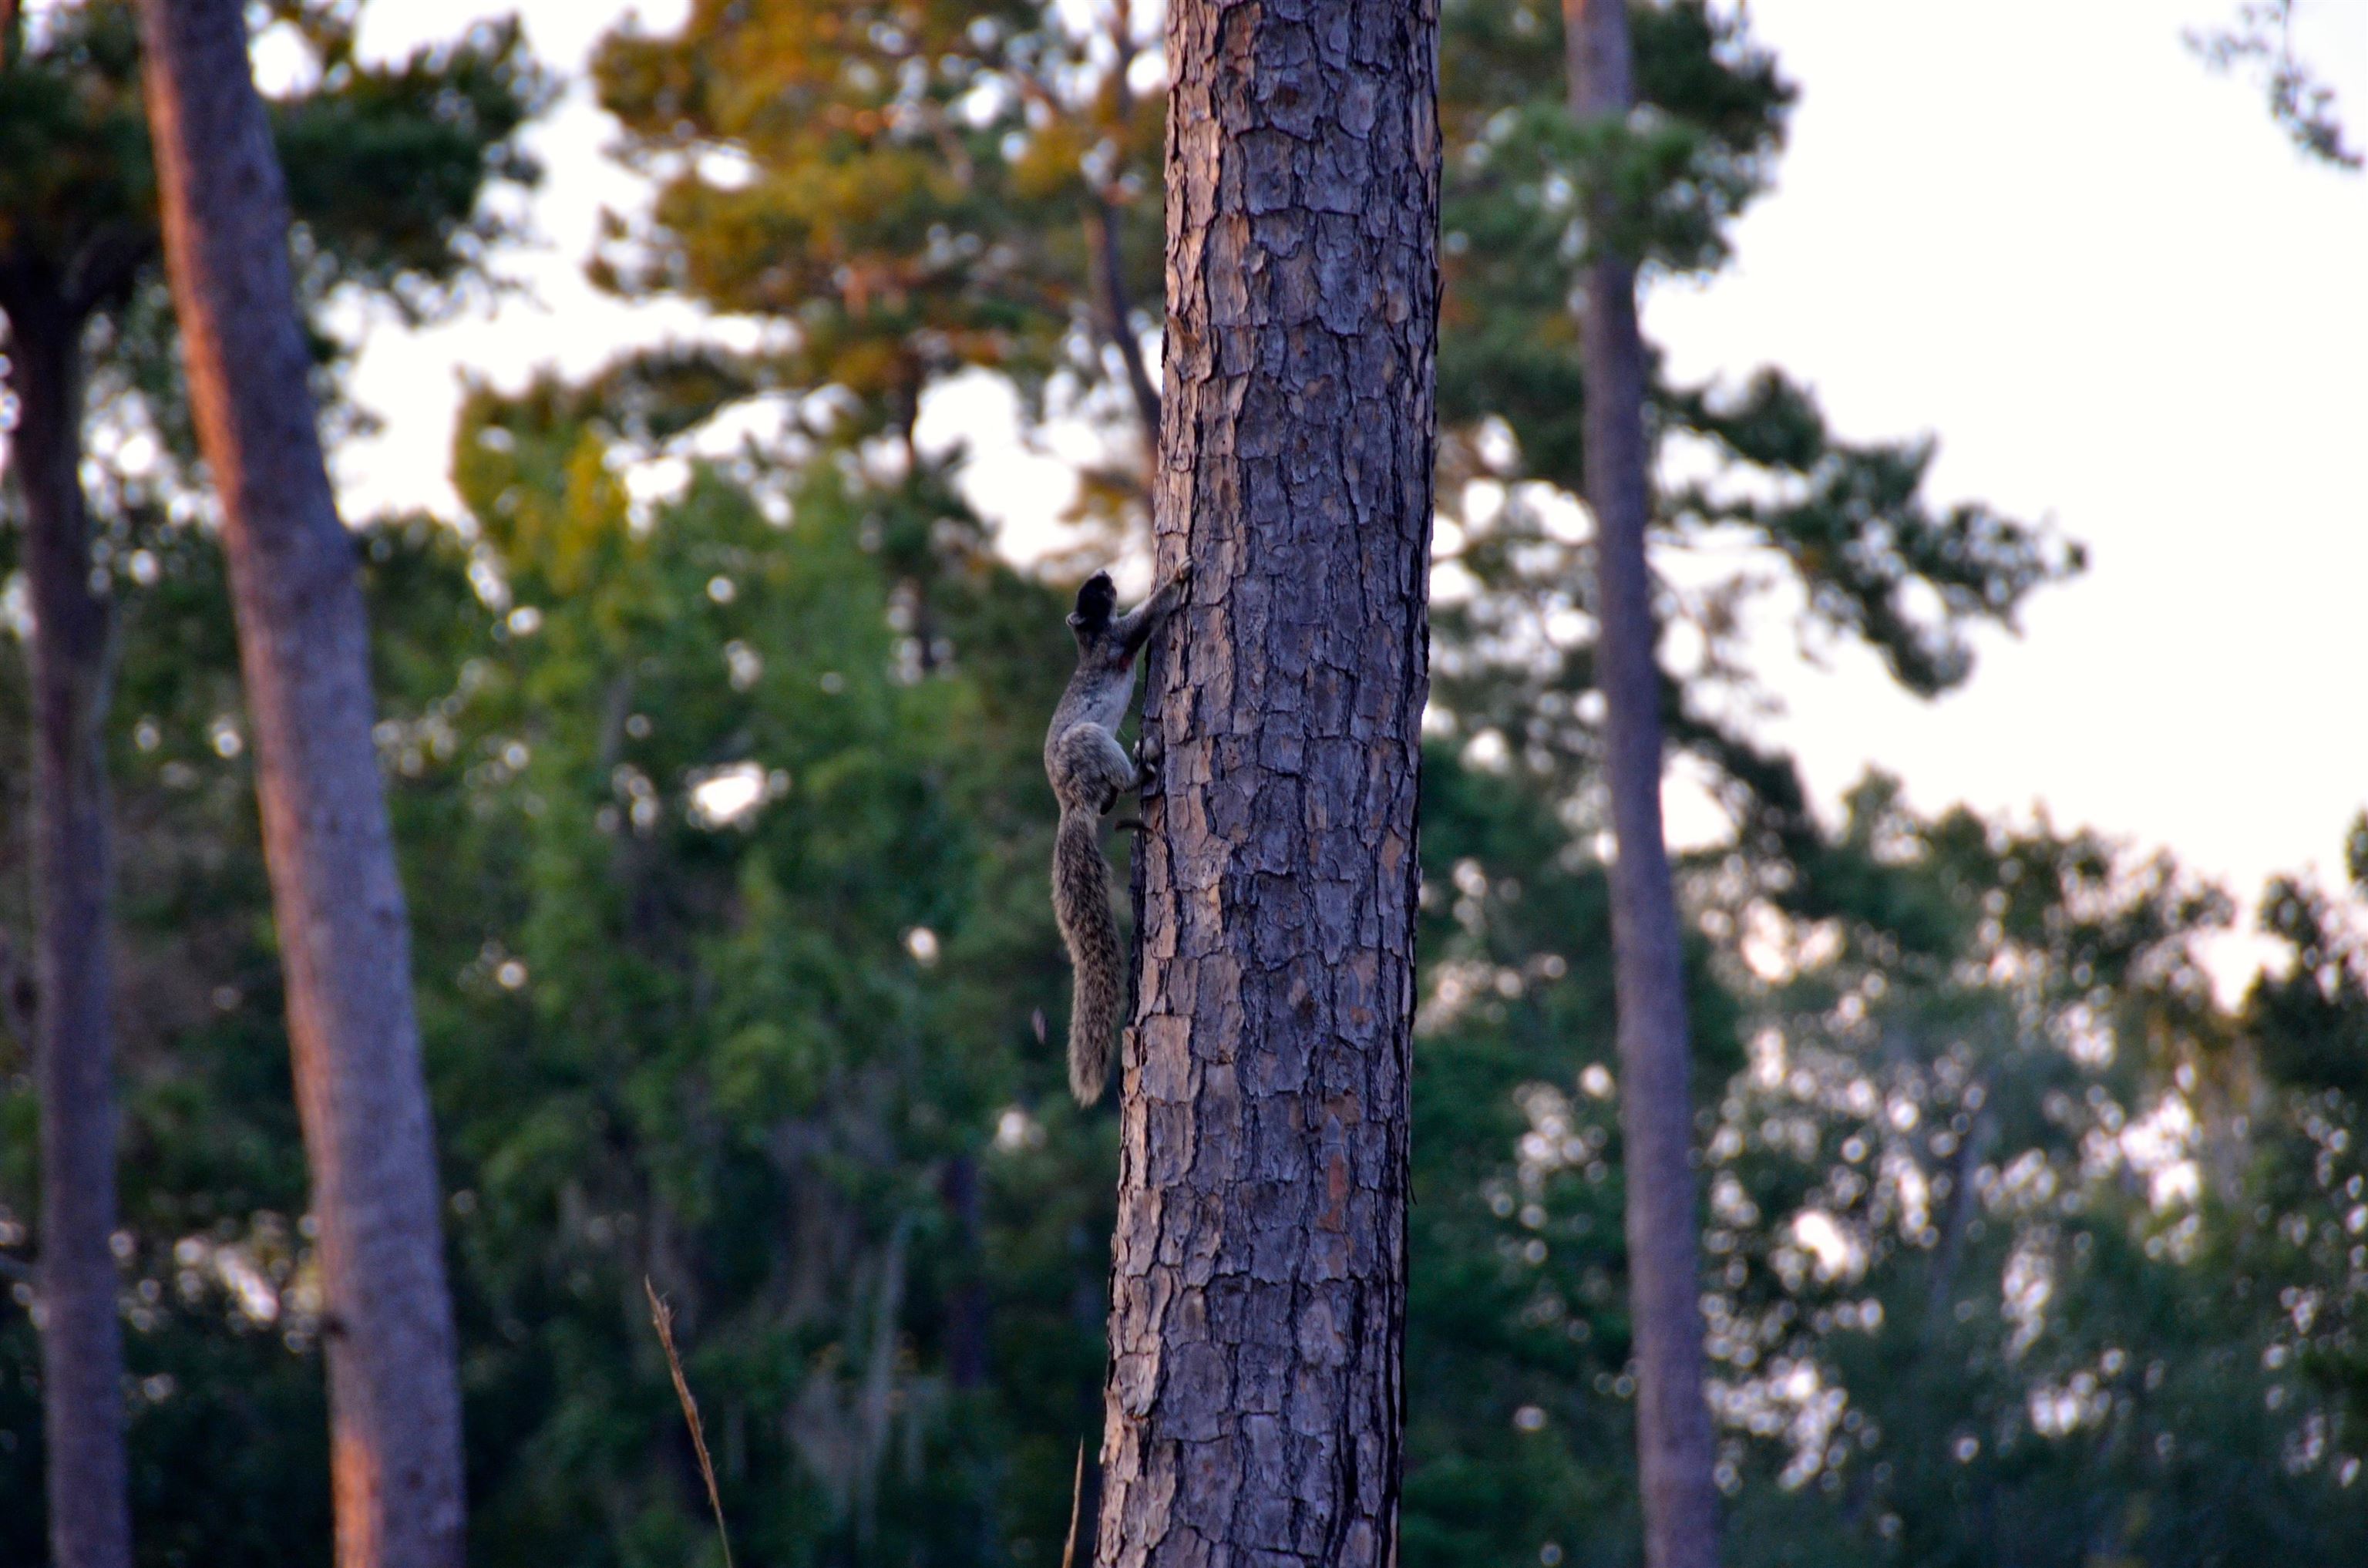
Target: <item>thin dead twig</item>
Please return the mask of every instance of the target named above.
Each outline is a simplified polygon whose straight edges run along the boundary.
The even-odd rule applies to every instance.
[[[1083,1457],[1083,1439],[1078,1445],[1073,1485],[1072,1511],[1062,1562],[1062,1568],[1073,1568],[1075,1548],[1076,1543],[1082,1492]]]
[[[673,1335],[671,1307],[655,1292],[654,1285],[645,1275],[644,1285],[652,1308],[654,1322],[686,1420],[723,1543],[725,1568],[732,1568],[733,1559],[720,1500],[719,1490],[697,1404],[688,1384]]]

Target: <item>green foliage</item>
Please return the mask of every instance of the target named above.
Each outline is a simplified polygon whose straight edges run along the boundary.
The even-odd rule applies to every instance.
[[[1534,682],[1528,711],[1471,715],[1467,734],[1493,727],[1520,754],[1525,743],[1568,751],[1568,699],[1589,684],[1591,637],[1582,627],[1539,643],[1490,614],[1530,608],[1564,621],[1588,613],[1576,557],[1580,534],[1548,522],[1557,500],[1583,490],[1585,385],[1576,347],[1588,262],[1604,246],[1641,261],[1646,277],[1714,272],[1727,258],[1725,227],[1767,187],[1794,92],[1741,21],[1695,2],[1631,7],[1640,109],[1626,125],[1574,125],[1566,112],[1560,12],[1518,0],[1463,0],[1442,9],[1443,247],[1446,279],[1440,358],[1441,511],[1461,525],[1439,551],[1495,592],[1471,613],[1451,603],[1440,622],[1444,639],[1518,681]],[[1972,667],[1967,629],[1987,620],[2010,626],[2026,594],[2081,569],[2079,550],[1976,503],[1939,508],[1924,496],[1931,440],[1856,444],[1830,433],[1810,393],[1773,369],[1759,369],[1739,392],[1654,382],[1649,428],[1695,478],[1656,497],[1656,530],[1663,549],[1715,540],[1758,544],[1800,586],[1810,618],[1873,647],[1907,688],[1928,695],[1962,682]],[[1668,606],[1715,642],[1730,637],[1737,603],[1762,585],[1744,576],[1700,602]],[[1704,733],[1696,753],[1722,768],[1727,748]],[[1617,232],[1593,233],[1589,212],[1610,211]],[[1730,778],[1749,792],[1759,769]]]
[[[794,479],[786,528],[711,466],[696,466],[678,499],[639,511],[615,472],[635,455],[572,391],[545,383],[511,401],[480,393],[463,415],[456,469],[484,541],[472,563],[444,544],[440,569],[389,552],[403,603],[466,604],[471,564],[495,604],[456,648],[435,614],[416,650],[417,710],[390,730],[407,841],[441,846],[413,868],[432,1073],[455,1187],[465,1319],[495,1335],[471,1369],[481,1538],[592,1562],[635,1562],[698,1539],[664,1381],[638,1292],[645,1273],[676,1302],[743,1554],[769,1561],[945,1551],[993,1527],[979,1476],[1001,1471],[999,1399],[950,1381],[944,1309],[980,1267],[941,1191],[951,1162],[985,1167],[990,1212],[1010,1164],[1099,1194],[1073,1116],[1058,1109],[1058,1067],[1030,1025],[1062,990],[1041,883],[1048,824],[1032,744],[1058,674],[1058,606],[982,558],[931,585],[939,650],[925,673],[911,591],[883,546],[880,492],[823,462]],[[1087,1254],[1054,1249],[1048,1299],[1064,1322]],[[1076,1389],[1040,1460],[1056,1468],[1084,1395]],[[1090,1342],[1054,1364],[1088,1388],[1098,1367]],[[1023,1131],[1010,1163],[986,1147],[1000,1120]],[[996,645],[971,636],[973,621],[1030,633]],[[1059,1157],[1026,1151],[1051,1131]]]
[[[1081,358],[1063,339],[1085,322],[1089,261],[1080,221],[1089,199],[1114,199],[1131,213],[1126,251],[1135,299],[1156,298],[1157,210],[1136,195],[1157,187],[1158,100],[1132,101],[1117,80],[1087,68],[1101,26],[1079,31],[1072,9],[1030,0],[842,5],[816,0],[700,0],[680,33],[661,39],[628,31],[609,40],[595,66],[603,102],[627,127],[629,160],[663,176],[648,226],[630,236],[620,223],[597,274],[628,292],[677,290],[718,309],[793,321],[796,344],[780,356],[787,381],[851,392],[865,420],[908,424],[928,382],[970,365],[1002,369],[1031,393],[1062,364],[1098,375],[1098,353]],[[1119,47],[1133,50],[1120,6]]]
[[[526,121],[547,103],[552,85],[526,52],[516,18],[479,24],[452,42],[419,48],[399,64],[374,67],[355,57],[352,6],[281,4],[313,51],[321,83],[313,90],[274,104],[275,129],[311,294],[323,299],[337,287],[355,286],[394,301],[413,322],[444,309],[454,286],[483,281],[479,269],[491,245],[514,236],[511,226],[480,199],[489,183],[533,186],[541,171],[516,141]]]
[[[967,546],[940,549],[925,595],[886,546],[908,488],[827,449],[786,470],[728,457],[654,474],[703,439],[629,366],[594,383],[472,397],[455,447],[475,540],[419,521],[374,528],[365,550],[453,1232],[479,1561],[676,1562],[708,1551],[700,1494],[639,1292],[645,1275],[675,1301],[742,1556],[780,1562],[1048,1561],[1066,1513],[1069,1458],[1097,1420],[1110,1167],[1106,1119],[1075,1113],[1039,1028],[1065,991],[1042,885],[1050,814],[1034,750],[1064,665],[1058,597]],[[2237,1017],[2212,1002],[2193,946],[2227,916],[2217,894],[2088,835],[1911,814],[1878,779],[1801,861],[1745,846],[1688,863],[1715,1359],[1738,1562],[2213,1562],[2247,1539],[2356,1547],[2343,1476],[2361,1443],[2358,1098],[2315,1063],[2355,1064],[2364,956],[2338,902],[2300,892],[2270,915],[2295,953]],[[1409,1562],[1624,1562],[1634,1550],[1606,886],[1549,778],[1438,750],[1427,764],[1406,1518]],[[218,571],[202,539],[127,604],[120,779],[127,941],[142,997],[127,1035],[131,1337],[144,1551],[292,1562],[320,1539],[326,1497],[302,1179]],[[0,1468],[32,1486],[31,1336],[21,1315],[0,1326]],[[22,1121],[30,1096],[17,1056],[2,1113]],[[9,1213],[25,1213],[22,1164],[0,1173]]]
[[[1874,864],[1832,917],[1792,926],[1789,948],[1758,955],[1764,1022],[1710,1138],[1713,1256],[1726,1260],[1710,1309],[1728,1423],[1782,1434],[1790,1449],[1771,1489],[1752,1488],[1753,1454],[1730,1452],[1747,1498],[1741,1517],[1794,1535],[1812,1494],[1834,1510],[1780,1561],[1835,1561],[1838,1526],[1885,1558],[1934,1562],[2226,1562],[2265,1540],[2340,1555],[2362,1549],[2351,1486],[2363,1431],[2328,1387],[2293,1371],[2304,1359],[2352,1357],[2366,1251],[2345,1252],[2340,1171],[2314,1193],[2263,1182],[2297,1125],[2270,1109],[2283,1095],[2248,1061],[2279,1053],[2275,1031],[2232,1018],[2214,1004],[2195,944],[2229,919],[2226,900],[2159,858],[2142,864],[2092,836],[1984,824],[1962,812],[1919,824],[1880,782],[1858,793],[1845,845]],[[2293,1279],[2279,1236],[2323,1238],[2316,1290]],[[1902,924],[1956,936],[1919,955],[1896,939]]]
[[[145,230],[154,228],[154,177],[137,74],[139,43],[136,16],[129,4],[97,3],[43,13],[41,34],[30,49],[20,45],[0,62],[0,251],[15,258],[41,255],[61,270],[100,233]]]
[[[1977,502],[1934,510],[1921,494],[1936,448],[1931,439],[1860,448],[1835,441],[1808,394],[1775,371],[1762,369],[1733,397],[1698,389],[1669,394],[1670,415],[1721,444],[1734,462],[1752,465],[1775,481],[1772,496],[1698,483],[1682,487],[1668,499],[1673,514],[1691,530],[1739,526],[1780,552],[1805,589],[1810,613],[1832,627],[1860,637],[1880,653],[1903,687],[1927,697],[1960,684],[1971,671],[1972,656],[1962,629],[1986,619],[2013,628],[2017,608],[2032,590],[2084,569],[2085,551],[2015,523]],[[1918,597],[1938,608],[1918,613]]]
[[[154,445],[154,451],[110,475],[125,486],[94,518],[102,532],[123,528],[189,485],[196,447],[174,347],[157,224],[155,177],[140,87],[138,24],[131,0],[80,0],[44,8],[0,66],[0,312],[22,320],[17,329],[79,332],[88,324],[94,437]],[[515,21],[486,25],[390,66],[367,63],[353,54],[354,7],[343,0],[285,0],[270,9],[309,50],[316,79],[269,105],[297,225],[290,240],[299,290],[314,316],[333,296],[391,303],[410,322],[438,313],[489,281],[484,264],[510,227],[483,198],[494,185],[530,186],[540,175],[517,141],[526,120],[548,100],[550,83],[527,54]],[[339,403],[336,380],[324,374],[315,391],[343,426],[362,417]],[[313,326],[313,349],[326,371],[347,349]]]
[[[525,52],[515,20],[480,26],[451,44],[422,49],[397,65],[370,65],[353,53],[354,7],[334,0],[302,0],[271,8],[310,47],[318,81],[271,105],[309,280],[317,294],[351,283],[421,306],[474,268],[507,229],[479,199],[489,181],[530,185],[540,173],[515,142],[525,121],[546,99],[550,85]],[[0,67],[0,252],[13,267],[49,268],[66,285],[122,256],[141,264],[156,259],[154,172],[140,90],[138,20],[128,0],[82,0],[42,9],[28,38]]]
[[[2185,35],[2186,46],[2215,72],[2229,73],[2243,65],[2260,77],[2271,118],[2306,158],[2354,173],[2363,165],[2361,153],[2347,143],[2333,89],[2322,81],[2296,56],[2291,37],[2294,0],[2254,0],[2237,6],[2234,26],[2204,31],[2191,28]]]
[[[2355,942],[2345,930],[2343,909],[2328,895],[2295,879],[2279,879],[2267,892],[2261,915],[2262,928],[2290,948],[2294,960],[2285,975],[2261,977],[2248,998],[2248,1012],[2268,1043],[2263,1066],[2275,1080],[2305,1091],[2332,1090],[2359,1104],[2368,1104],[2368,974],[2361,973]],[[2349,869],[2355,897],[2368,893],[2368,815],[2362,816],[2351,829]]]

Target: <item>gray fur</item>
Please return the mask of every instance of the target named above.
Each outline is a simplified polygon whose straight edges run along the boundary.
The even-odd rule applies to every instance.
[[[1152,780],[1155,757],[1130,758],[1115,738],[1132,697],[1135,662],[1144,644],[1178,608],[1191,578],[1188,561],[1141,606],[1121,618],[1114,615],[1115,595],[1107,573],[1097,573],[1079,591],[1076,610],[1067,618],[1077,645],[1077,666],[1051,722],[1044,754],[1047,774],[1060,808],[1053,869],[1053,909],[1076,973],[1068,1051],[1071,1087],[1081,1106],[1099,1100],[1106,1083],[1124,983],[1124,958],[1110,898],[1109,869],[1100,848],[1099,821],[1124,792],[1140,790]]]

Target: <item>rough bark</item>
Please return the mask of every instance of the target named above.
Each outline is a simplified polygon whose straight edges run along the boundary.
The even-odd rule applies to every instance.
[[[142,0],[146,88],[163,199],[166,254],[200,442],[220,494],[272,893],[287,991],[297,1094],[313,1187],[325,1301],[337,1562],[345,1568],[444,1568],[461,1560],[462,1495],[454,1337],[441,1256],[437,1172],[410,982],[407,925],[372,739],[367,634],[353,545],[336,512],[307,389],[308,361],[290,283],[286,191],[262,104],[251,82],[240,0]]]
[[[27,515],[24,567],[34,619],[30,648],[34,726],[34,874],[37,923],[35,1036],[41,1138],[41,1217],[40,1276],[46,1482],[52,1560],[61,1568],[129,1568],[131,1551],[123,1426],[123,1355],[111,1237],[117,1219],[111,1017],[110,843],[103,735],[110,672],[110,599],[93,589],[88,518],[79,477],[83,383],[80,341],[85,314],[58,289],[20,274],[0,290],[8,322],[8,380],[19,404],[9,452]]]
[[[1163,783],[1145,803],[1139,995],[1126,1051],[1098,1562],[1117,1565],[1395,1562],[1403,1415],[1402,1353],[1420,717],[1426,697],[1437,273],[1436,6],[1320,0],[1292,6],[1178,0],[1167,10],[1167,260],[1168,312],[1156,532],[1163,564],[1188,551],[1197,573],[1189,603],[1153,646],[1147,729],[1164,741]]]
[[[1604,243],[1588,265],[1582,340],[1586,381],[1584,479],[1594,520],[1606,777],[1617,853],[1611,872],[1629,1267],[1636,1369],[1639,1465],[1648,1568],[1713,1568],[1718,1550],[1713,1443],[1705,1395],[1699,1286],[1689,1037],[1679,922],[1660,811],[1662,749],[1655,629],[1645,542],[1649,505],[1644,415],[1645,362],[1637,318],[1634,263]],[[1624,0],[1565,0],[1572,112],[1582,120],[1624,121],[1634,101],[1628,22]],[[1608,195],[1596,193],[1592,222],[1598,236],[1620,230]]]

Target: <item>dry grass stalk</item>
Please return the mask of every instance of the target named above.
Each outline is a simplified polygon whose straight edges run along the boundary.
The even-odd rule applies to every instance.
[[[678,1399],[684,1413],[722,1541],[725,1568],[732,1568],[732,1556],[717,1483],[696,1402],[688,1384],[673,1336],[671,1307],[655,1293],[654,1285],[645,1275],[644,1285],[653,1311],[653,1321],[658,1334]]]
[[[1081,1438],[1078,1447],[1073,1485],[1072,1511],[1062,1562],[1062,1568],[1073,1568],[1075,1548],[1076,1543],[1082,1492],[1083,1459],[1083,1443]]]

